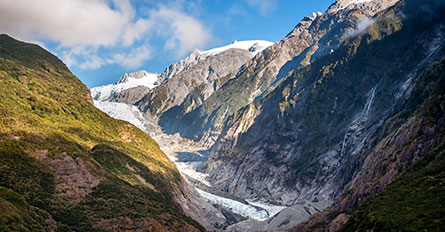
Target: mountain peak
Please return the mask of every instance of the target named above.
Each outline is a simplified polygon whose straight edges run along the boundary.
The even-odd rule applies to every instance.
[[[341,10],[361,9],[365,9],[367,10],[372,14],[374,14],[381,10],[385,9],[393,5],[400,0],[337,0],[336,2],[331,5],[327,11],[329,13],[335,13]]]
[[[156,76],[158,75],[155,73],[151,73],[144,70],[142,70],[138,71],[129,73],[125,73],[116,83],[116,84],[120,84],[128,82],[130,78],[137,79],[141,79],[145,77],[151,76],[155,75]]]
[[[253,56],[265,49],[273,44],[273,43],[268,41],[262,40],[252,40],[240,41],[234,40],[231,44],[221,47],[219,47],[204,51],[199,51],[198,49],[199,54],[205,56],[205,57],[209,56],[216,55],[225,51],[233,48],[245,50],[250,51]]]
[[[243,41],[233,40],[230,44],[225,46],[213,48],[208,50],[203,50],[195,49],[183,60],[186,62],[190,62],[196,60],[204,59],[210,56],[212,56],[217,55],[226,51],[230,49],[239,49],[249,51],[252,55],[252,57],[273,44],[273,43],[268,41],[262,40],[249,40]]]
[[[149,89],[155,88],[158,84],[158,79],[159,75],[156,73],[151,73],[144,70],[134,72],[130,73],[125,73],[115,84],[111,84],[102,86],[95,87],[90,89],[91,95],[94,100],[99,100],[103,101],[108,99],[114,94],[124,91],[124,90],[134,88],[139,86],[143,86]]]

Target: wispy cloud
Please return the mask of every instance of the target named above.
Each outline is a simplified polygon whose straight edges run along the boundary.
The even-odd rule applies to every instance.
[[[267,15],[273,11],[277,8],[278,0],[246,0],[249,5],[256,8],[263,16]]]
[[[355,30],[351,32],[350,37],[353,37],[363,33],[364,32],[373,24],[375,23],[375,19],[369,18],[365,16],[363,16],[358,19],[357,24]]]
[[[92,54],[94,55],[86,56],[84,57],[85,61],[80,64],[79,67],[82,69],[90,69],[92,70],[97,69],[107,64],[111,64],[114,62],[110,59],[106,59],[102,58],[96,54]]]
[[[123,53],[115,54],[113,57],[113,62],[124,65],[126,67],[131,68],[135,68],[139,67],[146,61],[151,57],[150,51],[147,45],[144,45],[133,49],[128,53]]]

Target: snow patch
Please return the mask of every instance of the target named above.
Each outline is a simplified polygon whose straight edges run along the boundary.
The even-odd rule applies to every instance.
[[[370,96],[365,106],[364,111],[364,116],[367,116],[369,113],[371,107],[374,101],[375,93],[377,86],[377,84],[371,91],[371,93],[367,95],[371,95]]]
[[[373,1],[371,0],[350,0],[344,5],[339,4],[337,9],[333,9],[333,11],[334,13],[347,8],[351,5],[354,5],[362,3],[367,3]]]
[[[246,41],[235,41],[231,44],[226,46],[216,48],[205,51],[198,51],[200,55],[207,56],[211,56],[219,54],[227,50],[234,48],[246,50],[250,51],[253,56],[254,56],[265,49],[273,44],[272,42],[261,40],[248,40]]]
[[[348,2],[342,9],[344,9],[348,7],[349,5],[363,3],[371,2],[373,0],[352,0]]]
[[[139,71],[134,73],[126,74],[115,84],[111,84],[103,86],[96,87],[90,89],[91,95],[94,100],[104,101],[108,99],[115,94],[127,89],[133,88],[139,86],[144,86],[151,89],[157,86],[158,74]]]

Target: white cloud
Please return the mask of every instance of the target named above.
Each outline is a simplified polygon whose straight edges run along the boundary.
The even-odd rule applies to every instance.
[[[87,56],[85,61],[78,66],[82,69],[90,69],[92,70],[97,69],[103,66],[103,65],[115,63],[113,61],[108,59],[104,59],[95,54],[93,55]]]
[[[201,48],[211,39],[211,35],[198,20],[178,10],[165,7],[160,5],[159,9],[150,11],[150,20],[156,25],[158,34],[170,37],[165,44],[165,48],[169,50],[177,50],[177,56],[183,56],[187,52],[195,48]]]
[[[247,3],[251,6],[257,8],[258,10],[263,16],[268,14],[275,10],[277,6],[277,0],[247,0]]]
[[[124,46],[128,46],[132,45],[135,41],[142,39],[143,35],[152,28],[153,22],[150,21],[146,19],[138,19],[137,22],[131,25],[128,25],[125,30],[123,38],[123,44]]]
[[[96,50],[92,49],[77,47],[71,50],[65,50],[61,52],[63,61],[69,66],[71,65],[75,65],[82,69],[87,70],[85,69],[94,70],[100,68],[105,65],[116,64],[128,69],[134,69],[140,67],[151,57],[151,53],[148,45],[144,44],[144,45],[134,48],[124,52],[118,52],[103,54],[99,54]],[[83,59],[79,59],[80,56]]]
[[[33,0],[0,0],[0,30],[19,38],[29,40],[39,40],[43,39],[58,42],[63,46],[88,45],[112,45],[116,43],[123,28],[132,18],[132,10],[128,0],[116,1],[115,9],[110,8],[109,3],[101,0],[41,0],[37,1]]]
[[[375,23],[375,19],[371,19],[365,16],[363,16],[358,19],[356,27],[354,31],[352,32],[351,33],[350,37],[353,37],[362,33],[366,30],[373,24]]]
[[[245,9],[240,5],[234,5],[230,7],[227,14],[230,15],[234,15],[238,16],[247,17],[249,16],[248,11]]]
[[[144,45],[137,48],[133,49],[128,53],[127,54],[123,53],[115,54],[113,57],[113,62],[120,64],[125,67],[127,68],[131,68],[133,69],[139,67],[146,61],[150,58],[150,52],[148,46]]]
[[[69,67],[70,67],[74,66],[78,64],[78,62],[74,55],[70,52],[66,51],[62,51],[64,52],[61,52],[62,59],[65,64]]]
[[[59,54],[69,66],[78,66],[85,69],[96,69],[108,64],[119,64],[125,67],[137,68],[150,58],[148,46],[139,44],[146,44],[151,40],[157,39],[164,42],[164,48],[178,57],[195,48],[203,47],[211,37],[210,33],[199,20],[187,14],[181,9],[180,4],[168,7],[160,4],[155,8],[148,10],[148,15],[139,18],[136,11],[132,6],[130,0],[0,0],[0,32],[8,34],[16,38],[27,41],[50,41],[56,43],[55,52]],[[131,50],[128,52],[121,52],[124,50]],[[140,46],[135,48],[136,44]]]

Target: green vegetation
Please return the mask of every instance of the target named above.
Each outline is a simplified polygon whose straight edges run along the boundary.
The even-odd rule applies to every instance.
[[[443,140],[435,149],[420,160],[388,186],[384,191],[369,199],[354,212],[351,219],[344,225],[341,231],[365,231],[369,230],[380,231],[442,231],[445,227],[445,145]],[[445,100],[445,60],[436,63],[427,69],[416,79],[416,83],[411,96],[407,102],[406,109],[395,116],[402,119],[412,116],[419,118],[425,121],[428,128],[438,127],[436,136],[440,138],[444,136],[443,111],[443,104]],[[419,135],[423,139],[426,135]]]
[[[430,144],[434,150],[428,154],[420,149],[414,153],[422,159],[400,176],[382,192],[366,201],[357,209],[353,206],[343,211],[332,210],[328,209],[326,213],[326,219],[321,219],[309,227],[311,231],[325,230],[335,217],[343,213],[353,216],[349,222],[343,226],[342,231],[442,231],[445,226],[445,209],[444,205],[445,199],[445,162],[444,157],[445,145],[443,141],[445,129],[443,104],[445,100],[445,59],[442,59],[424,70],[415,80],[413,84],[410,97],[399,107],[403,109],[387,120],[387,124],[392,124],[398,126],[386,126],[388,131],[381,132],[385,136],[391,134],[391,130],[399,131],[400,135],[405,135],[411,133],[399,126],[415,117],[417,121],[422,121],[422,132],[416,133],[416,140],[405,139],[403,145],[387,144],[382,149],[392,146],[399,147],[391,155],[382,157],[380,166],[385,168],[392,165],[403,168],[410,159],[402,157],[396,158],[402,149],[410,146],[413,142],[417,148]],[[350,189],[338,200],[337,205],[346,202],[350,196],[355,195],[356,189]],[[386,160],[392,160],[393,164],[387,164]],[[373,184],[379,186],[378,179]],[[374,136],[373,140],[380,139]]]
[[[398,179],[387,187],[384,191],[368,200],[355,212],[350,220],[340,230],[344,232],[351,231],[442,231],[445,227],[445,145],[443,144],[417,163]]]
[[[158,144],[143,132],[127,122],[113,119],[93,106],[88,90],[66,67],[59,59],[38,46],[17,41],[5,35],[0,36],[0,231],[46,231],[52,228],[58,231],[82,231],[101,230],[97,223],[105,219],[128,218],[135,221],[145,218],[150,218],[159,222],[162,230],[203,230],[200,225],[178,212],[178,207],[173,203],[171,192],[177,188],[181,180],[179,172],[174,165],[159,148]],[[59,187],[67,180],[60,179],[60,175],[83,175],[72,168],[69,173],[61,174],[54,170],[69,164],[76,165],[100,183],[81,196],[67,194],[74,190]],[[45,160],[59,160],[60,164],[45,165]]]

